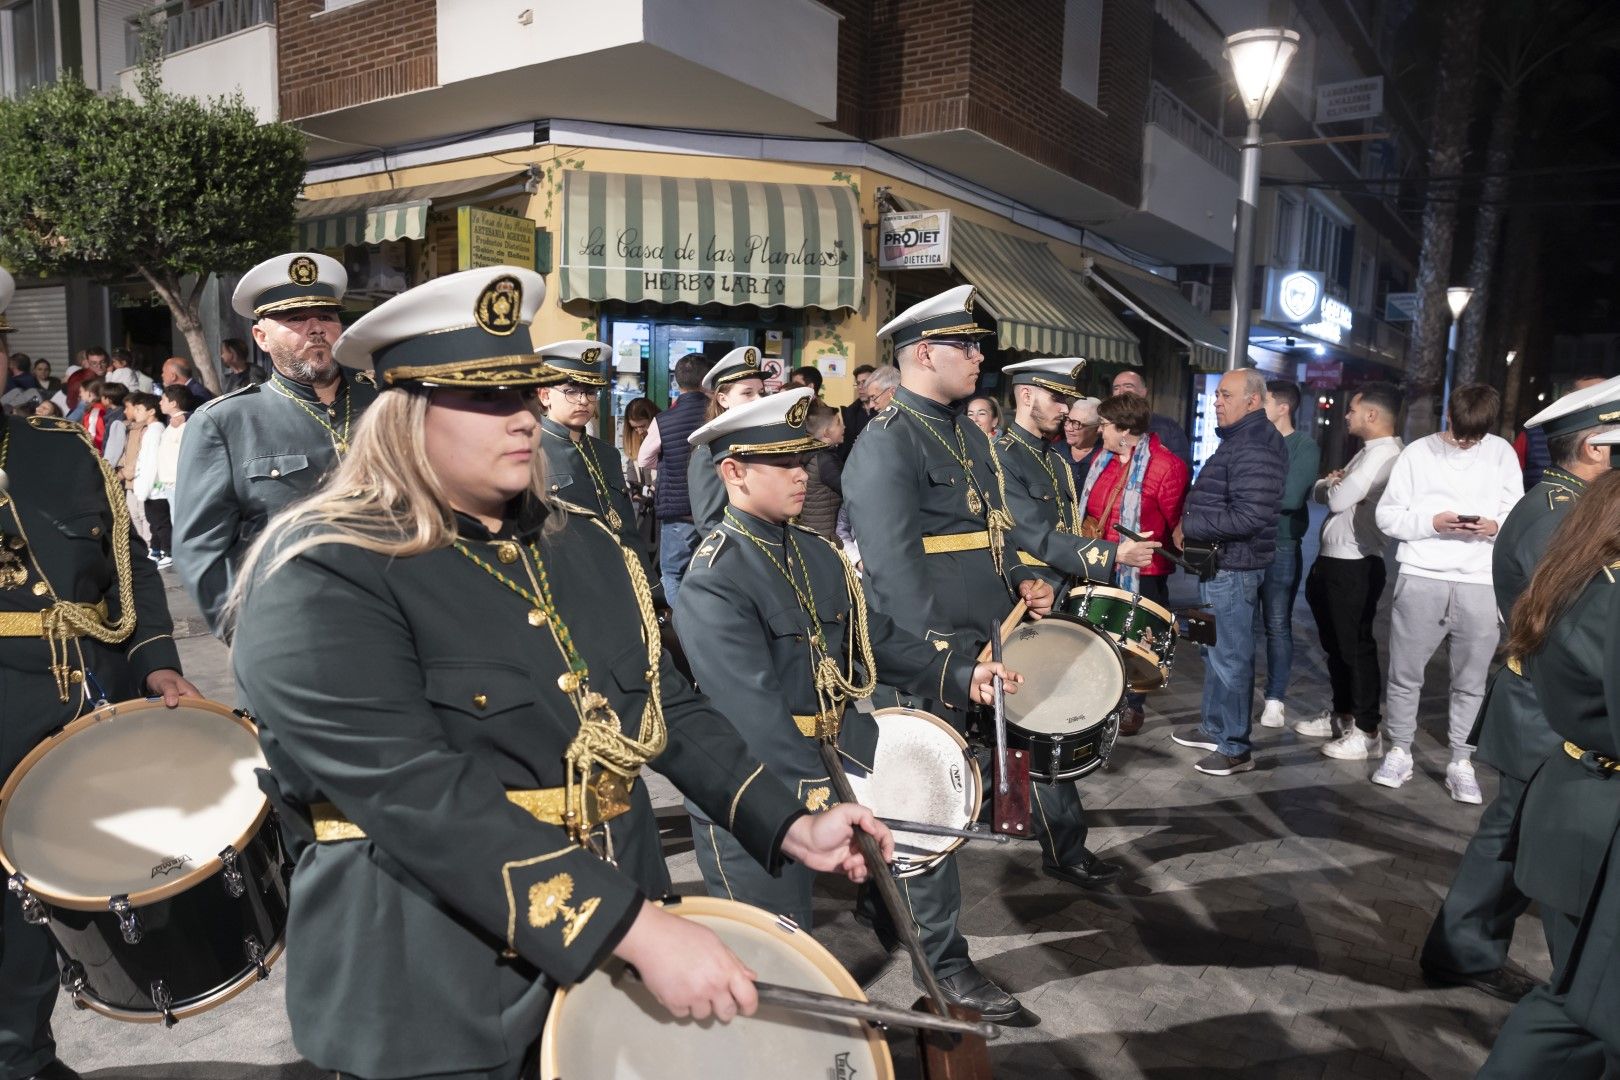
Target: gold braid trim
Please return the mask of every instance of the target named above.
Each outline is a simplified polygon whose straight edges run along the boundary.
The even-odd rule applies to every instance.
[[[990,549],[994,566],[998,575],[1004,576],[1004,551],[1007,534],[1013,529],[1015,522],[1007,508],[1006,484],[1004,472],[993,440],[987,439],[991,465],[997,484],[1000,506],[987,509],[986,522],[990,537]]]

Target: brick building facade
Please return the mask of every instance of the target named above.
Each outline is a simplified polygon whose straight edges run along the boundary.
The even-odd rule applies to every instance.
[[[437,0],[390,0],[385,4],[361,4],[326,12],[324,0],[280,0],[276,8],[280,41],[278,56],[281,119],[290,120],[350,107],[414,91],[430,89],[437,85]]]

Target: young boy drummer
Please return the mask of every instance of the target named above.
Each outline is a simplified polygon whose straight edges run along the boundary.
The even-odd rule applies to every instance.
[[[704,538],[683,581],[680,634],[699,684],[742,734],[750,750],[810,811],[823,811],[835,798],[816,740],[835,737],[852,773],[870,768],[878,735],[873,717],[853,707],[873,692],[880,670],[885,683],[963,708],[991,701],[991,678],[1005,669],[930,644],[869,607],[858,578],[836,547],[792,520],[804,504],[809,456],[829,448],[804,429],[814,391],[798,389],[734,406],[696,431],[688,441],[711,456],[728,501],[719,526]],[[772,877],[725,826],[691,804],[696,856],[709,891],[789,916],[806,929],[812,922],[811,875],[792,865]],[[935,971],[948,995],[960,969]]]

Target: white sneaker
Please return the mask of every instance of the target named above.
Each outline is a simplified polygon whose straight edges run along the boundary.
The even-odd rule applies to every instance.
[[[1376,731],[1370,736],[1352,725],[1343,735],[1323,745],[1322,750],[1325,756],[1343,760],[1363,760],[1379,756],[1381,751],[1381,734]]]
[[[1399,746],[1392,746],[1371,778],[1373,783],[1390,788],[1399,788],[1413,776],[1413,762],[1409,751]]]
[[[1265,727],[1272,728],[1280,728],[1285,726],[1286,720],[1284,711],[1285,705],[1283,701],[1267,698],[1260,719],[1260,724]]]
[[[156,563],[157,568],[162,569],[170,567],[173,563],[173,559],[169,555],[165,554]]]
[[[1445,787],[1453,799],[1458,802],[1476,805],[1482,803],[1482,796],[1471,761],[1465,759],[1449,763],[1446,772]]]
[[[1301,735],[1320,738],[1338,738],[1342,733],[1335,716],[1330,709],[1324,709],[1318,716],[1310,720],[1298,721],[1293,724],[1294,731]]]

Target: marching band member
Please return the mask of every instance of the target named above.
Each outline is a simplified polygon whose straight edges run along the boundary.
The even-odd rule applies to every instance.
[[[347,331],[338,358],[374,368],[381,391],[329,485],[273,522],[244,565],[236,596],[235,676],[258,719],[293,860],[288,1005],[295,1045],[307,1060],[347,1077],[516,1078],[530,1061],[554,988],[583,978],[611,955],[625,960],[673,1015],[727,1019],[756,1005],[750,971],[707,930],[650,903],[670,889],[641,767],[652,762],[764,865],[778,871],[789,860],[862,880],[867,872],[852,830],[864,828],[892,853],[892,837],[863,807],[843,805],[813,816],[750,756],[735,730],[679,677],[662,651],[642,560],[592,511],[547,499],[533,389],[544,379],[528,330],[544,291],[539,274],[500,266],[441,277],[385,302]]]
[[[746,346],[731,351],[721,358],[702,379],[702,388],[710,397],[706,421],[711,421],[733,406],[760,398],[766,394],[764,374],[760,366],[759,349]],[[687,481],[693,517],[699,536],[706,536],[720,524],[727,492],[717,473],[706,446],[694,446],[687,465]]]

